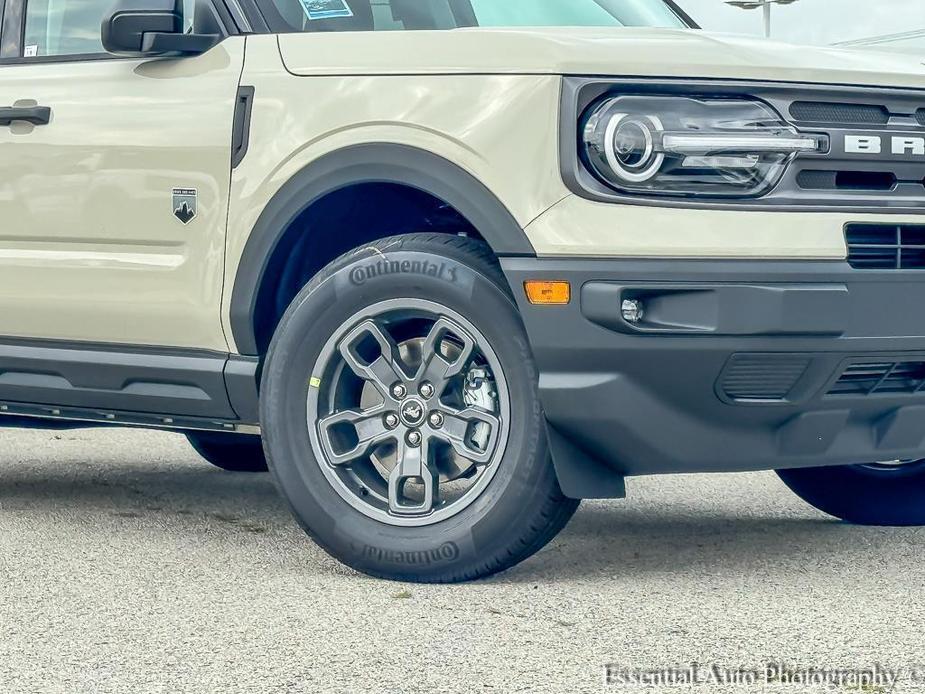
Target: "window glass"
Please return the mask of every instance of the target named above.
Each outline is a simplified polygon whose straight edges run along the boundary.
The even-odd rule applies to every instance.
[[[22,5],[17,3],[4,3],[0,2],[0,5],[4,5],[3,12],[3,23],[0,27],[0,59],[14,58],[19,57],[19,45],[20,33],[22,22]]]
[[[480,26],[502,27],[507,26],[560,26],[564,25],[579,26],[618,26],[622,25],[618,18],[595,1],[564,2],[559,0],[470,0]]]
[[[70,56],[101,54],[105,52],[101,42],[101,21],[113,6],[114,0],[27,0],[23,53],[23,57]],[[184,0],[185,17],[192,18],[194,0]]]
[[[26,7],[26,19],[23,52],[24,57],[96,54],[104,52],[100,37],[100,26],[102,18],[112,4],[112,0],[29,0]]]
[[[684,22],[664,0],[272,0],[273,5],[288,27],[297,31],[384,31],[426,29],[452,29],[470,26],[497,27],[548,26],[641,26],[684,27]]]

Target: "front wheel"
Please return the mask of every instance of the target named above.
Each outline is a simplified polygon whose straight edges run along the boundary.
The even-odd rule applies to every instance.
[[[483,244],[460,237],[419,234],[379,241],[334,261],[297,296],[279,325],[268,355],[262,386],[261,419],[272,471],[304,528],[332,555],[360,571],[390,579],[435,582],[468,580],[503,570],[536,552],[562,528],[578,505],[561,494],[547,451],[544,420],[537,396],[537,373],[519,315],[494,258]]]
[[[864,525],[887,526],[914,526],[925,525],[925,461],[918,461],[801,469],[779,470],[778,474],[787,486],[804,500],[821,511],[846,521]]]

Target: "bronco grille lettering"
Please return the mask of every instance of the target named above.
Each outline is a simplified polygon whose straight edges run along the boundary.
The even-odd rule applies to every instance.
[[[884,150],[883,138],[879,136],[865,135],[846,135],[844,139],[844,148],[846,153],[855,154],[866,154],[875,155],[882,154]],[[925,137],[898,135],[889,139],[889,150],[893,155],[902,156],[908,155],[925,156]]]

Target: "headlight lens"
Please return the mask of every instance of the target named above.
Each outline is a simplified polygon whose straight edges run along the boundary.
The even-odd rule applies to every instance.
[[[605,183],[625,193],[653,195],[742,197],[759,196],[769,191],[780,179],[788,164],[798,153],[824,151],[826,144],[824,136],[802,134],[785,122],[766,104],[742,99],[717,99],[659,96],[620,96],[603,101],[586,116],[583,129],[584,154],[588,167]]]

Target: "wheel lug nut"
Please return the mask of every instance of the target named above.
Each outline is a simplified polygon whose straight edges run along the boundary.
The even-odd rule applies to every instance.
[[[434,412],[429,415],[429,424],[433,427],[438,428],[442,426],[444,421],[443,415],[439,412]]]
[[[435,392],[434,386],[428,382],[425,382],[420,386],[419,391],[422,396],[426,398],[432,398]]]
[[[417,431],[412,431],[408,433],[407,438],[409,444],[416,447],[420,445],[422,439],[421,434]]]
[[[393,413],[387,413],[384,418],[384,423],[388,428],[393,429],[399,425],[399,419],[397,415]]]
[[[391,391],[393,396],[397,399],[403,399],[407,394],[407,390],[405,386],[399,383],[394,385]]]

